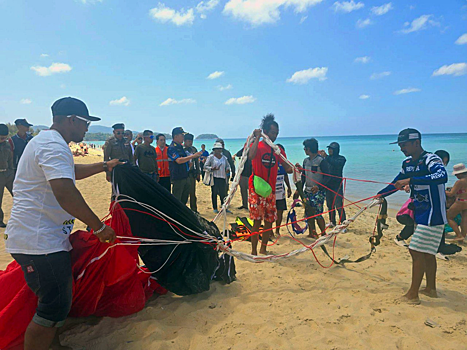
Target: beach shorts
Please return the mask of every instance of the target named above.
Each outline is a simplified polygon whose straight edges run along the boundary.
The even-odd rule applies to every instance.
[[[279,210],[287,210],[287,206],[286,199],[282,199],[280,200],[276,200],[276,209]]]
[[[308,201],[309,205],[313,210],[311,213],[310,210],[308,206],[305,206],[306,212],[307,217],[317,215],[319,216],[314,217],[317,219],[322,218],[322,214],[324,209],[324,204],[326,196],[325,191],[321,190],[318,190],[315,194],[305,191],[305,196]]]
[[[71,257],[69,252],[60,252],[43,255],[12,254],[12,256],[22,268],[27,285],[34,293],[38,298],[38,305],[33,320],[37,324],[46,327],[62,327],[72,306],[72,289],[73,283],[72,276]]]
[[[270,223],[274,223],[277,219],[277,213],[276,204],[275,193],[271,193],[267,198],[260,196],[256,193],[253,186],[249,186],[249,195],[248,199],[249,205],[250,219],[255,220],[263,220]]]
[[[436,255],[441,241],[444,229],[444,225],[429,226],[421,225],[417,225],[409,245],[409,249],[416,251],[433,255]]]

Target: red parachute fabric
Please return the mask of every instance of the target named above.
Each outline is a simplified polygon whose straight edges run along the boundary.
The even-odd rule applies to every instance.
[[[100,243],[93,234],[85,231],[77,231],[70,236],[70,241],[73,246],[71,253],[74,282],[73,289],[73,302],[69,317],[85,317],[90,315],[116,317],[126,316],[142,310],[148,298],[155,293],[162,295],[168,293],[156,281],[137,267],[138,262],[137,245],[113,245]],[[37,304],[37,298],[27,286],[20,266],[14,260],[5,271],[0,271],[0,349],[7,349],[23,342],[24,333],[34,314]],[[114,211],[112,219],[108,222],[119,236],[132,236],[128,220],[122,209],[117,206]]]

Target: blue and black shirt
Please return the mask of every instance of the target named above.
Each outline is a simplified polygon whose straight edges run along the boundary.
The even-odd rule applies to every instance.
[[[399,180],[410,178],[411,199],[413,199],[414,207],[415,223],[428,226],[444,225],[447,221],[446,216],[446,206],[445,185],[448,180],[447,172],[440,157],[432,153],[424,151],[418,160],[414,160],[410,156],[403,161],[401,171],[391,183],[395,183]],[[393,185],[389,185],[378,193],[385,197],[394,193],[396,189]]]
[[[187,162],[182,164],[178,164],[175,160],[179,158],[187,157],[188,156],[185,151],[183,146],[173,141],[170,145],[167,152],[169,162],[169,166],[171,181],[180,180],[188,178],[189,172],[189,163]]]

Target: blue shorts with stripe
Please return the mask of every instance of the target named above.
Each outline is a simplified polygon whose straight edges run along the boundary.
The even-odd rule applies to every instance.
[[[409,245],[409,249],[420,252],[427,253],[432,255],[436,255],[443,235],[444,225],[428,226],[418,224],[416,228]]]

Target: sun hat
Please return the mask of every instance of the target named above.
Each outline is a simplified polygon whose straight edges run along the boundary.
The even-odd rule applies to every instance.
[[[466,166],[462,163],[461,163],[453,166],[453,171],[452,175],[456,175],[460,174],[465,173],[467,172],[467,170]]]
[[[223,149],[223,145],[219,142],[215,142],[213,148],[212,148],[213,150],[218,149]]]

